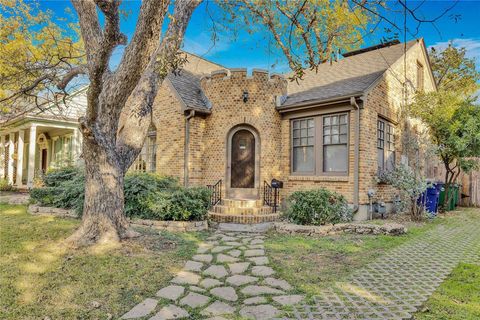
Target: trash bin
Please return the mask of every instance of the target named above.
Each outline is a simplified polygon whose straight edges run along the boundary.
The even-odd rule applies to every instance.
[[[454,196],[453,196],[455,204],[455,207],[460,206],[460,202],[461,186],[460,184],[455,184],[454,192]]]
[[[423,206],[428,213],[435,215],[438,213],[439,195],[440,195],[441,185],[437,183],[432,183],[426,190],[419,198],[417,201],[418,204]]]
[[[439,196],[439,206],[444,206],[445,211],[450,211],[455,209],[455,202],[454,197],[450,197],[449,196],[450,200],[445,206],[444,205],[446,195],[447,196],[444,183],[439,183],[437,184],[441,185],[441,190]],[[449,195],[453,193],[454,191],[454,185],[450,185],[449,191],[448,193]]]

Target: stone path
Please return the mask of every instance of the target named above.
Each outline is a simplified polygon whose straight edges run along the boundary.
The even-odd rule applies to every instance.
[[[352,274],[346,281],[339,283],[325,291],[319,296],[313,298],[314,304],[306,304],[294,306],[290,315],[284,319],[410,319],[415,311],[420,307],[451,272],[459,262],[480,263],[480,219],[459,222],[452,226],[441,225],[428,232],[419,239],[405,243]]]
[[[183,269],[170,281],[170,285],[159,290],[154,297],[147,298],[121,317],[124,319],[133,319],[144,318],[152,320],[177,319],[185,318],[200,319],[227,319],[240,316],[245,319],[270,319],[280,316],[282,307],[296,304],[302,301],[304,297],[292,293],[292,286],[284,280],[275,277],[275,272],[269,265],[269,260],[265,253],[264,242],[264,236],[256,233],[242,233],[216,232],[200,245],[192,260],[187,261]]]

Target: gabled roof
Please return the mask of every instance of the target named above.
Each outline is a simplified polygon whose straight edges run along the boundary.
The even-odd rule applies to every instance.
[[[288,96],[278,108],[279,110],[289,108],[309,102],[319,102],[347,96],[360,95],[364,92],[394,63],[404,55],[404,43],[400,43],[378,48],[364,49],[344,55],[345,57],[335,62],[322,64],[318,67],[318,71],[312,70],[307,70],[303,79],[298,82],[289,82],[288,87]],[[406,51],[417,43],[417,40],[413,40],[406,43]]]

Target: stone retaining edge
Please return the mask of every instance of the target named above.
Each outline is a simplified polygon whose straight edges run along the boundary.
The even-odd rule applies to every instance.
[[[144,226],[150,227],[157,230],[163,230],[175,232],[186,232],[203,231],[208,230],[208,223],[206,220],[200,221],[160,221],[156,220],[140,219],[135,218],[133,219],[129,219],[132,225],[141,226],[146,227]]]
[[[300,225],[284,222],[274,222],[274,230],[279,233],[290,234],[299,234],[313,236],[320,236],[347,233],[365,234],[380,235],[380,234],[387,235],[401,235],[406,233],[407,229],[404,225],[395,223],[388,223],[384,225],[379,225],[360,223],[346,223],[333,225],[317,226],[310,226]]]
[[[78,214],[73,210],[51,207],[40,206],[38,205],[32,204],[28,206],[28,212],[33,215],[52,215],[62,217],[78,218]]]

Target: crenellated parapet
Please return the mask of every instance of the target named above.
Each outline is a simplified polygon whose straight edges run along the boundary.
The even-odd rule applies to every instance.
[[[253,69],[250,75],[245,68],[237,68],[235,69],[223,69],[215,71],[201,78],[201,86],[203,91],[210,102],[215,105],[218,99],[231,98],[241,101],[247,93],[246,103],[249,101],[254,102],[259,94],[268,97],[274,104],[278,96],[286,95],[287,85],[287,81],[282,75],[276,74],[269,74],[268,70]]]

